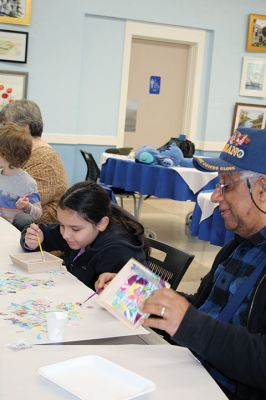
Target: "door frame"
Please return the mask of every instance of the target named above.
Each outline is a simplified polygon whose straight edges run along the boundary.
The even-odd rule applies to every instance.
[[[198,115],[200,96],[200,90],[202,75],[204,57],[205,37],[205,31],[202,30],[156,24],[131,21],[127,21],[125,32],[124,49],[121,82],[120,102],[118,120],[117,146],[122,147],[124,143],[124,133],[127,99],[131,52],[132,42],[133,38],[161,41],[172,43],[184,44],[188,46],[188,58],[187,81],[185,92],[184,107],[184,114],[182,124],[182,132],[186,133],[191,141],[195,141],[197,130]]]

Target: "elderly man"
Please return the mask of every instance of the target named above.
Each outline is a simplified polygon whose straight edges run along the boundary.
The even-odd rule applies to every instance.
[[[188,347],[199,359],[230,399],[266,399],[266,129],[239,129],[230,138],[218,158],[194,158],[195,167],[202,170],[219,172],[220,181],[212,195],[212,201],[218,203],[227,228],[236,232],[235,238],[219,251],[215,259],[212,268],[202,281],[197,293],[193,296],[179,294],[170,289],[162,289],[154,292],[144,304],[143,312],[161,316],[161,318],[147,318],[143,326],[162,329],[167,332],[176,344]]]
[[[26,128],[32,136],[32,141],[33,145],[30,159],[25,163],[23,167],[36,181],[38,186],[38,190],[41,196],[41,201],[43,212],[42,216],[38,222],[45,223],[52,223],[57,222],[57,216],[56,212],[58,200],[65,192],[67,188],[67,175],[62,161],[59,155],[46,141],[42,139],[43,125],[41,112],[37,104],[29,100],[19,100],[8,104],[0,111],[0,123],[4,124],[9,122],[13,122]],[[28,214],[18,214],[13,223],[19,230],[23,230],[24,226],[29,225],[32,221]]]

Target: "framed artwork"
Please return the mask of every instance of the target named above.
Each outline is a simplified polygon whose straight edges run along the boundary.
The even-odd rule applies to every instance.
[[[25,25],[29,25],[30,23],[31,11],[31,1],[33,0],[1,0],[0,3],[0,23],[16,24]]]
[[[28,34],[28,32],[24,32],[8,30],[4,30],[0,29],[0,61],[14,62],[21,63],[26,63],[27,61]]]
[[[241,80],[240,91],[240,95],[244,96],[259,97],[266,97],[266,58],[255,58],[243,57],[243,63]]]
[[[232,124],[232,133],[238,128],[251,128],[262,129],[266,128],[266,105],[238,103],[236,102],[235,106]]]
[[[254,14],[250,14],[249,17],[249,25],[248,32],[247,49],[248,51],[259,52],[266,52],[266,15]]]
[[[27,92],[28,73],[24,72],[4,71],[0,70],[0,110],[7,104],[16,100],[20,100],[21,99],[26,98]]]

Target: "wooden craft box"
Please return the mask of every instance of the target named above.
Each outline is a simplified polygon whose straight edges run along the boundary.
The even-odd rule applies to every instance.
[[[30,273],[39,273],[51,270],[60,270],[63,261],[62,259],[44,251],[43,252],[45,260],[43,261],[40,251],[37,252],[22,253],[15,255],[10,255],[10,257],[14,265],[15,265]]]

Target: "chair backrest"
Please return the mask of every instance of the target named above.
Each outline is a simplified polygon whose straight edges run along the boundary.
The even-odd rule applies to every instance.
[[[177,287],[188,268],[195,256],[191,254],[162,242],[158,241],[154,239],[149,239],[151,250],[154,249],[158,250],[166,255],[163,260],[155,258],[152,254],[147,257],[146,266],[155,273],[161,277],[169,283],[172,289],[176,290]]]
[[[120,148],[109,148],[104,151],[107,153],[122,155],[129,155],[129,154],[133,148],[131,147],[124,147]]]
[[[88,181],[96,182],[100,175],[100,170],[92,154],[86,151],[82,150],[80,150],[80,152],[82,155],[86,163],[87,167],[87,171],[85,180],[90,180]]]

